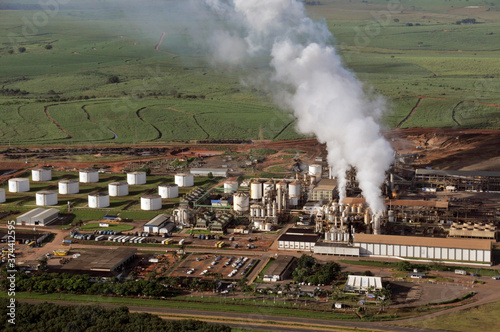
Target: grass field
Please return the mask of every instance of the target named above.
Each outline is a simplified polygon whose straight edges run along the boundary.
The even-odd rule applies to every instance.
[[[0,144],[59,143],[69,144],[162,142],[177,140],[241,138],[246,139],[290,139],[302,137],[294,131],[294,119],[272,103],[271,93],[261,82],[262,75],[269,75],[268,58],[257,58],[245,68],[213,67],[207,54],[193,44],[193,40],[184,29],[167,29],[160,11],[169,9],[168,0],[155,17],[146,17],[140,12],[130,15],[122,1],[114,0],[105,2],[89,0],[63,5],[44,22],[34,25],[34,19],[44,13],[35,0],[5,0],[0,6],[0,61],[2,68],[0,72]],[[500,51],[497,40],[500,27],[500,0],[462,0],[408,0],[396,1],[374,0],[322,0],[321,5],[305,6],[312,17],[324,20],[332,32],[339,51],[345,62],[369,88],[387,97],[389,110],[384,119],[384,127],[395,128],[408,115],[419,96],[442,99],[425,99],[403,127],[499,128]],[[478,24],[459,24],[455,22],[473,17]],[[118,76],[119,83],[107,83],[110,76]],[[155,50],[162,33],[166,31],[162,44]]]
[[[454,331],[496,331],[500,330],[500,323],[497,318],[498,312],[500,312],[500,302],[495,302],[497,303],[488,304],[447,314],[432,318],[416,320],[410,323],[405,323],[405,326],[413,328],[423,328],[439,330]]]
[[[108,227],[101,227],[100,228],[99,223],[89,223],[80,227],[81,230],[90,231],[100,230],[121,231],[128,231],[134,228],[133,226],[125,224],[111,224],[110,223]]]

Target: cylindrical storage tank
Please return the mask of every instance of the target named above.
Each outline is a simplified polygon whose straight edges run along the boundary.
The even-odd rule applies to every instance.
[[[158,187],[158,192],[161,197],[166,199],[173,198],[177,198],[179,194],[179,189],[178,191],[179,186],[176,184],[160,184]]]
[[[146,184],[146,172],[139,171],[135,171],[133,172],[128,172],[127,175],[127,183],[130,185],[137,185]]]
[[[287,183],[282,181],[280,183],[279,181],[276,185],[276,189],[278,189],[278,187],[280,187],[282,191],[282,193],[286,193],[285,192],[287,188]]]
[[[6,200],[5,189],[1,188],[0,189],[0,203],[4,203]]]
[[[250,186],[250,197],[255,200],[262,199],[262,183],[255,181],[256,182],[252,182]]]
[[[271,231],[272,229],[272,224],[270,223],[266,223],[262,226],[264,227],[264,231]]]
[[[260,217],[260,206],[256,204],[254,204],[250,206],[250,216],[253,217]]]
[[[42,168],[32,169],[32,180],[37,182],[42,181],[50,181],[52,178],[52,169],[49,167],[46,167]]]
[[[57,205],[58,201],[58,195],[56,191],[40,191],[36,193],[36,205],[41,206],[48,206]]]
[[[357,208],[357,212],[358,214],[362,214],[363,212],[363,205],[361,204],[359,204]]]
[[[8,181],[9,192],[26,192],[30,190],[29,178],[13,178]]]
[[[177,186],[180,187],[192,187],[194,184],[194,178],[192,174],[188,173],[179,173],[175,175],[175,184],[179,185]]]
[[[82,183],[92,183],[99,182],[99,175],[97,170],[95,169],[83,169],[79,171],[79,181]]]
[[[321,177],[322,173],[322,166],[318,164],[313,164],[309,166],[309,175],[311,176],[315,176],[319,178]]]
[[[162,208],[162,203],[161,198],[163,198],[159,195],[146,195],[141,197],[141,209],[144,210],[158,210]]]
[[[263,228],[262,227],[263,222],[261,221],[255,221],[254,224],[254,228],[259,229]]]
[[[390,222],[394,222],[394,212],[393,210],[389,210],[388,213],[388,221]]]
[[[289,197],[300,197],[301,193],[301,186],[300,184],[296,182],[291,182],[289,186]]]
[[[249,198],[248,194],[242,192],[238,192],[233,195],[233,208],[235,212],[239,212],[241,213],[248,212],[249,208],[249,202],[250,198]]]
[[[263,193],[265,197],[268,193],[269,192],[273,190],[274,188],[274,183],[272,181],[268,181],[264,183],[263,188]]]
[[[108,184],[108,188],[109,196],[114,196],[112,197],[119,196],[127,196],[129,193],[129,184],[126,182],[113,182]]]
[[[102,208],[109,207],[110,203],[109,194],[105,192],[102,192],[98,193],[88,194],[88,204],[90,208]]]
[[[79,192],[79,181],[77,180],[62,180],[58,182],[59,194],[65,195],[66,194],[75,194]]]
[[[224,183],[224,193],[232,193],[237,191],[239,186],[237,181],[228,181]]]
[[[297,197],[290,197],[289,200],[289,205],[292,206],[297,206],[299,201],[299,198]]]

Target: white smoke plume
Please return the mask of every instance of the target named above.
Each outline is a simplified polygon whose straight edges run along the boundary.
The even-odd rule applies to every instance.
[[[383,97],[367,95],[362,84],[353,73],[344,67],[341,58],[329,43],[332,36],[324,22],[315,22],[307,16],[303,3],[297,0],[205,0],[204,5],[198,1],[192,2],[193,6],[201,6],[224,23],[218,25],[209,38],[211,50],[216,61],[236,65],[249,57],[266,55],[270,56],[270,65],[273,70],[272,82],[282,89],[276,97],[279,103],[286,106],[292,110],[297,119],[297,131],[306,134],[314,134],[320,142],[326,143],[328,152],[328,163],[332,167],[339,184],[339,193],[341,200],[345,197],[346,185],[346,171],[351,167],[355,168],[362,193],[374,214],[378,214],[385,210],[380,188],[384,180],[386,171],[392,161],[392,150],[389,144],[382,136],[377,122],[385,109],[385,103]]]

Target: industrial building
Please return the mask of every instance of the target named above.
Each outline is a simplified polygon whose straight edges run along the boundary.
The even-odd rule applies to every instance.
[[[349,256],[358,257],[360,254],[360,248],[347,243],[329,242],[317,242],[314,247],[313,252],[316,254],[328,255],[345,256]]]
[[[371,289],[375,290],[383,288],[382,281],[381,277],[369,276],[348,275],[348,279],[345,286],[344,290],[347,292],[356,292],[363,293]]]
[[[424,169],[417,169],[415,172],[415,183],[417,187],[424,188],[439,188],[444,189],[449,188],[449,190],[484,192],[500,192],[500,172],[478,171],[445,170]]]
[[[332,200],[335,196],[337,184],[337,181],[334,179],[321,179],[314,188],[310,190],[309,199],[311,201],[324,201],[328,202]]]
[[[296,264],[296,260],[294,256],[279,255],[272,264],[268,267],[263,276],[263,281],[268,282],[275,282],[280,281],[286,279],[293,270]]]
[[[74,255],[73,258],[63,265],[57,266],[49,265],[50,272],[63,272],[77,274],[87,274],[91,276],[111,277],[119,275],[124,269],[126,265],[133,261],[137,252],[137,248],[124,247],[120,247],[115,249],[88,249],[83,251],[78,255]]]
[[[171,218],[171,216],[166,214],[159,214],[144,225],[144,232],[153,233],[159,233],[161,228],[163,228],[166,224],[170,222]]]
[[[314,229],[296,228],[289,228],[285,234],[281,235],[278,239],[278,250],[300,250],[313,251],[316,243],[318,241],[319,235],[314,233]]]
[[[228,169],[222,168],[190,168],[190,173],[195,176],[208,176],[211,172],[214,177],[228,177]]]
[[[498,231],[496,226],[492,223],[488,223],[470,222],[471,221],[465,223],[453,222],[450,227],[449,232],[449,237],[466,238],[472,238],[487,239],[494,240],[498,238]]]
[[[360,248],[360,256],[379,257],[404,258],[409,260],[440,261],[447,261],[459,264],[463,263],[472,264],[491,265],[492,260],[492,243],[490,240],[474,239],[463,239],[441,238],[406,236],[363,234],[359,233],[355,235],[353,245]]]
[[[30,226],[46,226],[56,220],[59,216],[59,210],[54,208],[48,209],[36,208],[17,217],[16,219],[17,225]]]
[[[4,203],[6,200],[5,189],[1,188],[0,189],[0,203]]]

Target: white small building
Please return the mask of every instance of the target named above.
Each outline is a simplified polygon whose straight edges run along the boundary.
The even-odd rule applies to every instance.
[[[36,226],[46,226],[58,218],[59,214],[59,210],[52,208],[50,209],[36,208],[17,217],[16,219],[17,225]]]
[[[159,214],[144,225],[144,232],[153,233],[159,233],[161,228],[169,222],[171,218],[171,216],[166,214]]]
[[[48,206],[57,205],[58,201],[58,195],[56,191],[53,191],[47,190],[45,191],[40,191],[36,193],[36,205],[41,206]]]
[[[94,169],[81,169],[79,172],[79,181],[82,183],[94,183],[99,182],[99,177],[98,170]]]
[[[344,290],[347,292],[365,292],[369,289],[372,288],[375,290],[383,288],[382,281],[381,277],[370,276],[348,275],[348,279],[345,286]]]
[[[109,207],[110,203],[110,197],[108,193],[106,192],[100,192],[98,193],[93,193],[88,195],[88,204],[90,208],[104,208]]]
[[[178,188],[180,187],[176,184],[160,184],[158,187],[158,192],[161,197],[165,199],[173,198],[177,198],[179,194],[178,195],[179,191]]]
[[[194,186],[194,178],[192,174],[190,173],[179,173],[175,175],[174,180],[175,184],[176,184],[180,187],[190,187]]]
[[[0,189],[0,203],[4,203],[6,200],[5,189],[1,188]]]
[[[27,178],[13,178],[8,181],[9,192],[16,192],[14,193],[23,192],[27,192],[30,190],[30,186],[29,179]]]
[[[52,168],[48,167],[42,167],[44,168],[40,168],[34,169],[32,171],[32,181],[36,182],[45,181],[50,181],[52,178]]]
[[[114,197],[115,196],[127,196],[129,193],[129,184],[126,182],[113,182],[108,184],[108,187],[109,195]]]
[[[128,172],[127,175],[127,181],[129,185],[139,185],[146,184],[146,172],[140,171],[135,171],[133,172]]]
[[[146,195],[141,197],[141,209],[144,210],[158,210],[162,208],[162,203],[161,196],[159,195]]]
[[[58,182],[59,195],[60,194],[64,195],[71,194],[77,194],[79,191],[79,181],[77,180],[62,180]]]

